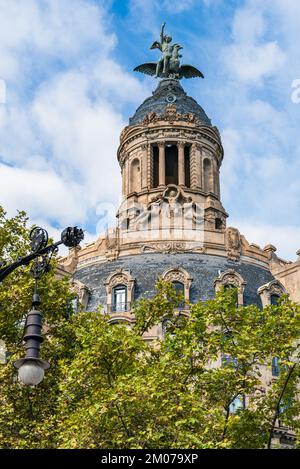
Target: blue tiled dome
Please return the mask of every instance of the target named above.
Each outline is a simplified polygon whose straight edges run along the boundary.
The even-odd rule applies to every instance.
[[[168,104],[175,104],[178,113],[182,114],[186,114],[190,113],[194,114],[203,125],[210,126],[212,125],[210,120],[201,106],[193,98],[188,96],[177,79],[165,79],[161,81],[151,97],[147,98],[137,109],[133,117],[129,119],[129,125],[136,125],[142,123],[146,115],[151,112],[154,112],[160,115],[164,114]]]
[[[190,291],[190,299],[192,303],[203,301],[214,298],[215,294],[214,283],[220,272],[224,272],[229,269],[233,269],[242,276],[246,283],[244,294],[244,305],[254,304],[261,308],[261,301],[257,292],[258,288],[274,279],[271,273],[262,267],[248,264],[241,261],[232,261],[219,256],[193,253],[147,253],[120,258],[115,261],[92,265],[81,268],[75,273],[74,278],[84,283],[92,293],[89,299],[87,310],[94,311],[101,305],[105,305],[107,301],[105,282],[108,276],[120,269],[127,271],[136,279],[135,292],[135,300],[144,297],[153,295],[156,281],[168,269],[176,267],[184,268],[193,279]]]

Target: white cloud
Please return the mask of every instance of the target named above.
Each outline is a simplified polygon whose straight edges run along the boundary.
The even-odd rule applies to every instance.
[[[0,66],[0,76],[7,79],[27,79],[21,74],[25,71],[39,71],[39,65],[47,66],[49,60],[61,60],[65,65],[75,60],[82,60],[84,53],[91,51],[95,44],[99,43],[99,52],[105,56],[108,51],[112,49],[116,41],[115,36],[107,33],[103,19],[104,13],[101,7],[82,0],[72,0],[72,4],[67,0],[44,0],[38,2],[34,0],[9,0],[0,0],[1,21],[0,38],[1,61]],[[35,60],[39,55],[39,61]]]
[[[69,181],[67,184],[52,171],[31,170],[0,165],[0,176],[1,202],[11,215],[16,209],[25,210],[32,219],[38,218],[50,221],[55,220],[62,224],[71,224],[73,220],[84,222],[86,219],[86,203],[84,189],[74,181]]]
[[[299,107],[291,103],[291,82],[299,76],[300,51],[296,44],[298,33],[299,2],[288,0],[284,2],[267,0],[263,2],[256,0],[246,0],[241,7],[237,8],[232,23],[232,32],[231,41],[220,48],[221,74],[228,77],[217,92],[216,98],[222,111],[221,120],[225,156],[222,168],[221,179],[224,205],[231,215],[230,224],[239,226],[249,241],[262,245],[270,243],[277,245],[279,253],[282,257],[293,259],[299,246],[300,183],[298,175],[300,170],[300,149],[299,134],[296,123],[299,117]],[[242,214],[247,213],[247,221]]]
[[[117,38],[107,30],[108,17],[103,9],[83,0],[44,0],[40,2],[29,0],[8,2],[0,0],[1,18],[4,26],[0,31],[0,56],[6,59],[0,63],[0,75],[6,78],[9,90],[6,106],[0,109],[0,200],[10,212],[26,208],[32,220],[38,219],[50,224],[72,224],[72,220],[82,223],[87,222],[89,215],[95,215],[97,206],[102,201],[116,201],[120,188],[120,174],[116,154],[120,131],[124,124],[121,112],[124,105],[130,102],[139,103],[147,92],[137,79],[125,72],[119,64],[111,58]]]
[[[284,52],[276,41],[268,41],[264,39],[264,34],[266,33],[268,25],[264,15],[264,10],[261,8],[254,8],[250,0],[250,5],[237,10],[233,22],[232,31],[233,43],[223,49],[222,54],[223,60],[228,72],[239,81],[244,83],[262,85],[262,79],[277,73],[282,68],[286,61],[286,57]]]
[[[0,104],[5,104],[6,102],[6,84],[4,80],[2,79],[0,79]]]
[[[272,244],[278,247],[277,255],[282,258],[289,260],[295,261],[297,257],[296,254],[300,247],[300,227],[297,227],[278,223],[274,224],[270,224],[258,223],[256,218],[250,219],[234,219],[234,226],[240,229],[241,233],[245,235],[247,240],[251,243],[257,244],[263,248],[268,244]]]

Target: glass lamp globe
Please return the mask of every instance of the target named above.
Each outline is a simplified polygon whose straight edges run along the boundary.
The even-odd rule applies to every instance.
[[[33,386],[37,385],[43,380],[44,376],[44,370],[42,366],[37,362],[33,361],[27,361],[19,368],[18,373],[18,377],[20,382],[21,382],[25,385]]]
[[[30,386],[35,386],[39,384],[44,378],[45,370],[49,369],[50,367],[49,363],[39,358],[25,358],[15,361],[14,365],[18,370],[18,377],[19,381],[25,385]]]

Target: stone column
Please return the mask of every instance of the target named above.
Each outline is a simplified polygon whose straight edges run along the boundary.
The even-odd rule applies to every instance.
[[[165,142],[160,142],[158,143],[159,151],[159,186],[165,186]]]
[[[185,146],[185,142],[178,142],[178,183],[180,186],[184,186],[185,184],[185,156],[184,152]]]

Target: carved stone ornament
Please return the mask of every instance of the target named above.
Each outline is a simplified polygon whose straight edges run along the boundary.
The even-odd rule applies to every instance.
[[[178,242],[172,241],[174,242],[160,242],[149,244],[143,244],[140,249],[142,253],[150,252],[173,253],[192,252],[201,253],[205,253],[206,249],[202,246],[196,246],[190,247],[184,242]]]
[[[167,281],[178,282],[185,284],[189,287],[190,287],[192,280],[190,276],[187,271],[182,268],[178,267],[173,267],[169,269],[162,275],[163,280]]]
[[[161,243],[155,243],[148,245],[145,244],[141,246],[141,252],[145,253],[146,252],[154,252],[173,253],[180,252],[184,251],[185,245],[185,243],[177,242],[163,242]]]
[[[121,268],[119,269],[118,269],[114,272],[106,279],[105,284],[107,292],[107,294],[112,294],[112,291],[115,286],[119,285],[123,285],[127,286],[128,290],[128,301],[132,300],[131,299],[131,296],[133,292],[135,282],[135,278],[131,276],[130,271],[127,271]]]
[[[108,231],[107,231],[105,239],[105,245],[107,250],[113,250],[118,249],[118,233],[117,229],[113,229]]]
[[[153,111],[147,114],[143,120],[143,125],[147,125],[155,123],[162,121],[166,121],[172,124],[176,121],[179,121],[201,125],[201,123],[197,117],[192,113],[182,114],[177,111],[176,104],[167,104],[164,114],[158,114]]]
[[[105,238],[105,254],[107,259],[110,260],[116,260],[118,256],[119,252],[119,233],[117,227],[116,229],[112,229],[107,231]]]
[[[242,246],[241,243],[241,239],[239,231],[235,228],[231,227],[226,229],[226,245],[227,255],[230,260],[237,260],[240,258]]]

